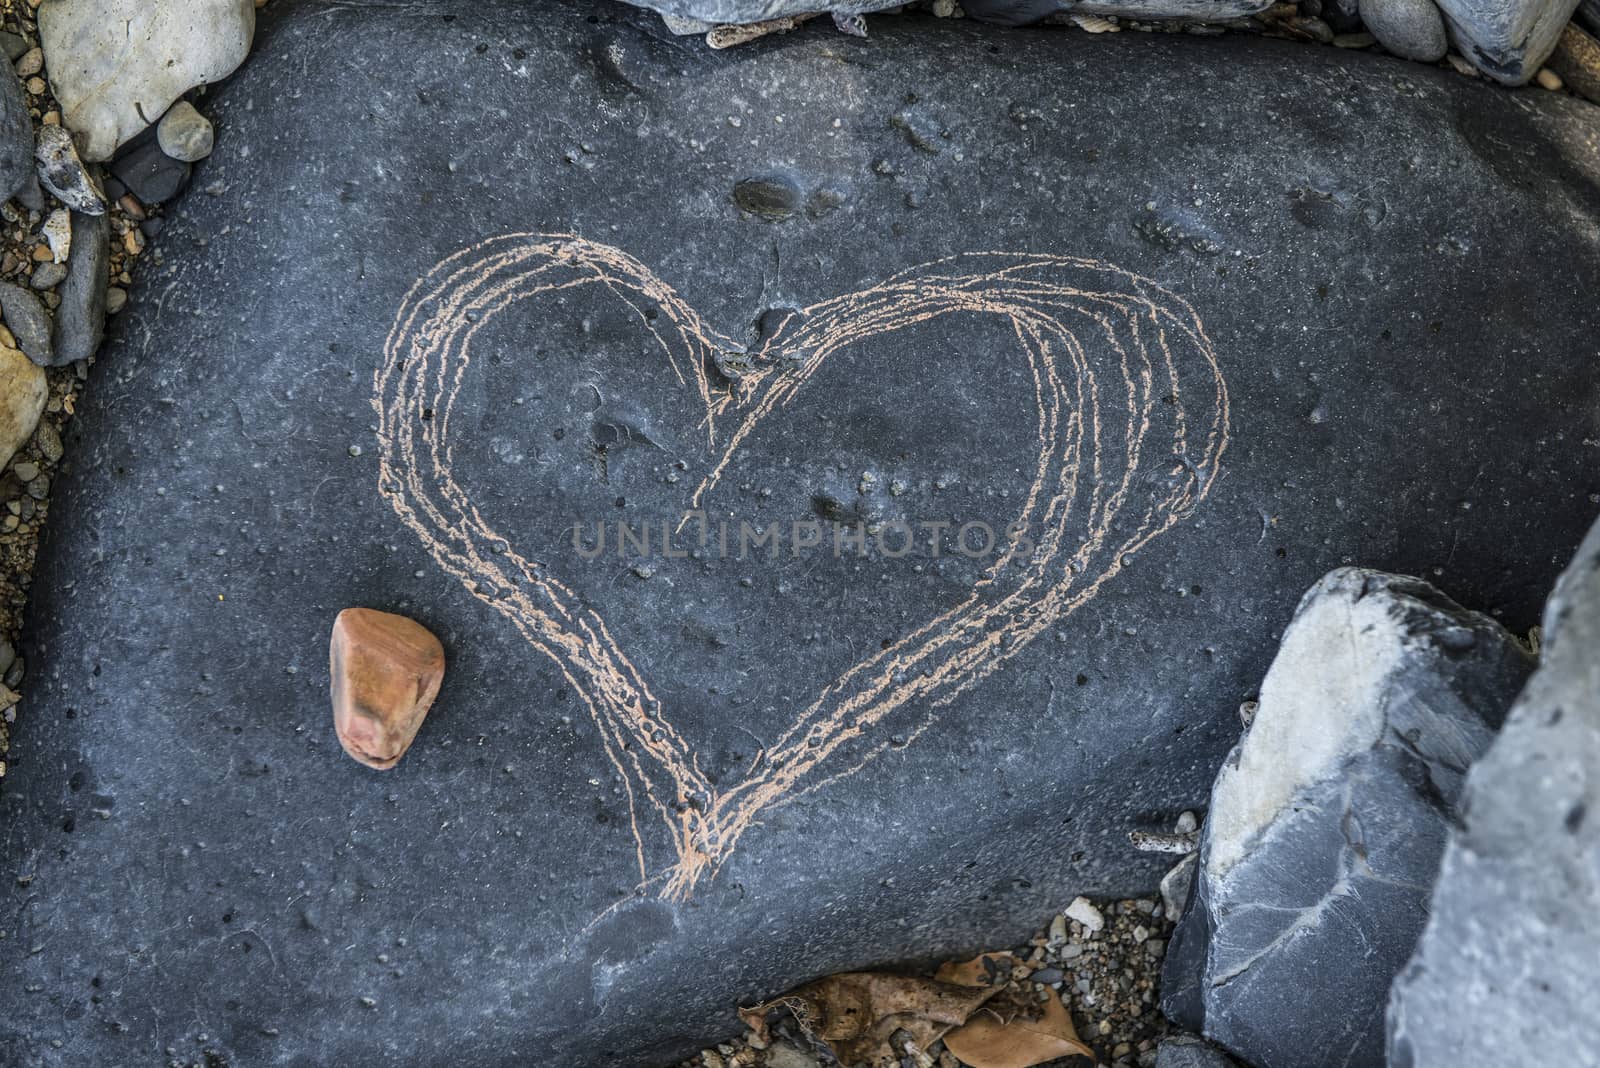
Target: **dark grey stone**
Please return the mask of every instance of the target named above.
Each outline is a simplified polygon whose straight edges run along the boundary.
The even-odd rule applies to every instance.
[[[0,202],[15,196],[34,174],[34,138],[25,96],[20,80],[8,65],[6,70],[0,70]]]
[[[147,130],[129,143],[109,165],[110,172],[143,203],[152,205],[163,203],[175,197],[187,186],[192,170],[192,164],[174,158],[163,152],[152,130]]]
[[[1074,894],[1149,895],[1173,857],[1132,851],[1126,835],[1199,807],[1276,644],[1271,632],[1310,584],[1346,557],[1423,573],[1521,627],[1591,520],[1599,365],[1567,356],[1592,349],[1600,207],[1590,105],[1556,94],[1523,95],[1397,60],[1255,39],[998,30],[965,20],[881,18],[863,46],[821,21],[727,54],[672,37],[648,11],[550,2],[360,4],[273,0],[248,63],[205,98],[222,137],[157,239],[80,401],[29,600],[27,696],[0,796],[0,1049],[44,1068],[217,1058],[239,1065],[663,1065],[739,1029],[732,1011],[821,972],[951,957],[1022,938]],[[1103,292],[1139,398],[1144,355],[1172,347],[1187,432],[1179,445],[1169,376],[1150,379],[1150,429],[1127,486],[1122,358],[1084,322],[1076,330],[1103,391],[1050,409],[1071,433],[1099,410],[1101,508],[1122,503],[1102,546],[1121,549],[1160,504],[1217,470],[1209,495],[1031,642],[1008,620],[993,647],[882,678],[889,685],[971,684],[888,710],[751,821],[720,869],[672,896],[660,876],[737,802],[736,783],[799,753],[782,735],[826,686],[967,598],[993,596],[981,564],[958,553],[764,558],[582,558],[570,545],[574,521],[675,522],[762,386],[811,369],[830,301],[900,276],[899,301],[953,298],[951,270],[1055,338],[1046,296],[1081,269],[1078,288]],[[1001,523],[1024,508],[1041,447],[1035,379],[1010,319],[977,312],[905,324],[903,330],[837,351],[741,450],[705,505],[756,525],[826,516]],[[471,589],[399,517],[413,484],[379,476],[404,438],[443,422],[443,404],[373,408],[385,343],[409,291],[447,257],[488,240],[512,262],[542,249],[552,273],[583,284],[559,259],[616,247],[673,288],[577,285],[482,316],[452,421],[457,477],[486,521],[517,536],[473,549]],[[406,612],[441,636],[450,664],[440,696],[404,762],[381,774],[350,762],[333,739],[324,666],[333,615],[350,604]],[[532,589],[519,557],[559,574],[581,619],[600,617],[672,722],[625,751],[591,719],[592,674],[535,650],[504,612]],[[1232,438],[1218,465],[1207,453],[1217,394],[1179,298],[1202,320],[1228,389]],[[803,208],[778,220],[740,211],[737,184],[777,174],[804,191]],[[642,755],[683,745],[709,790],[668,791]],[[709,327],[690,354],[671,322],[691,306]],[[1158,306],[1135,346],[1122,308]],[[1153,282],[1035,257],[1087,257]],[[1087,456],[1078,507],[1053,514],[1088,521]],[[696,371],[723,408],[709,427]],[[908,141],[905,126],[934,133],[936,153]],[[1090,547],[1079,567],[1122,561]]]
[[[1461,53],[1490,77],[1509,85],[1521,85],[1531,79],[1555,47],[1563,28],[1571,19],[1579,0],[1436,0],[1449,25],[1451,35]]]
[[[1238,1068],[1236,1062],[1217,1047],[1196,1036],[1185,1035],[1173,1037],[1163,1040],[1158,1048],[1155,1068]]]
[[[30,284],[35,290],[43,291],[52,289],[67,277],[67,264],[48,261],[37,263],[30,276]]]
[[[27,41],[20,35],[7,31],[0,31],[0,49],[5,55],[8,61],[14,64],[29,48]]]
[[[1600,34],[1600,0],[1580,0],[1579,6],[1575,14],[1576,18],[1592,33]]]
[[[109,263],[109,219],[107,215],[89,216],[73,212],[72,217],[72,244],[68,264],[68,273],[57,289],[60,301],[55,311],[50,365],[61,365],[88,358],[98,349],[104,333]]]
[[[44,366],[51,366],[52,356],[51,336],[52,322],[51,316],[41,300],[30,290],[9,282],[0,282],[0,314],[16,339],[21,350],[35,362]]]
[[[1330,574],[1307,593],[1261,686],[1259,707],[1248,733],[1224,764],[1212,793],[1192,899],[1168,947],[1162,1006],[1182,1024],[1225,1046],[1259,1068],[1383,1068],[1384,1017],[1389,985],[1409,957],[1426,920],[1427,900],[1467,767],[1484,750],[1532,668],[1533,657],[1492,618],[1464,610],[1421,580],[1345,567]]]
[[[1467,776],[1463,825],[1452,833],[1430,904],[1430,920],[1413,959],[1394,985],[1389,1010],[1389,1063],[1396,1068],[1454,1068],[1466,1064],[1544,1064],[1554,1062],[1578,1068],[1600,1067],[1594,982],[1600,944],[1600,657],[1600,530],[1598,525],[1579,549],[1552,594],[1545,611],[1540,666],[1510,713],[1502,733]]]

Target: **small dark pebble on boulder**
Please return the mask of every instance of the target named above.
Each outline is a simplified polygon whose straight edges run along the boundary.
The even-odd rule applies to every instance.
[[[192,169],[189,163],[175,159],[164,153],[155,138],[147,134],[135,139],[110,165],[111,173],[145,205],[159,204],[171,199],[181,192],[188,183]]]

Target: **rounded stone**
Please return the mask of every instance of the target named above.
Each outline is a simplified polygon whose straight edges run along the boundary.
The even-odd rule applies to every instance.
[[[157,128],[157,139],[162,152],[171,158],[191,163],[204,158],[211,153],[215,141],[212,124],[186,100],[179,100],[161,119]]]
[[[1433,0],[1363,0],[1359,9],[1361,17],[1367,28],[1384,48],[1401,57],[1421,62],[1437,62],[1444,57],[1448,49],[1448,39],[1443,17]]]
[[[48,387],[44,370],[17,349],[0,347],[0,469],[9,462],[13,455],[32,435],[42,413],[48,394]]]

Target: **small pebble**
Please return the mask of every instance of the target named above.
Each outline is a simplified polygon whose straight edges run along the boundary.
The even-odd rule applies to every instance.
[[[1065,913],[1066,917],[1079,923],[1092,932],[1098,932],[1104,928],[1105,922],[1103,915],[1088,899],[1080,896],[1069,905]]]
[[[187,101],[181,100],[170,108],[160,121],[157,128],[157,139],[162,152],[174,159],[193,163],[209,155],[213,147],[214,135],[211,123]]]
[[[1560,76],[1548,68],[1541,68],[1536,75],[1537,84],[1546,90],[1557,91],[1564,88],[1564,83]]]

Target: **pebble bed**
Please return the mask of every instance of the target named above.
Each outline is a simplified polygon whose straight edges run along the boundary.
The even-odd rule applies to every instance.
[[[1008,950],[1034,968],[1030,978],[1022,981],[1036,997],[1058,994],[1070,1011],[1080,1039],[1097,1051],[1096,1068],[1148,1068],[1155,1064],[1157,1046],[1172,1027],[1158,1011],[1159,972],[1172,926],[1160,901],[1143,898],[1093,903],[1104,924],[1098,931],[1063,914],[1056,915],[1027,943]],[[772,1025],[770,1041],[763,1046],[750,1030],[674,1066],[678,1068],[831,1068],[839,1063],[823,1047],[808,1040],[790,1019]],[[916,1068],[962,1068],[962,1062],[936,1042]],[[1048,1063],[1057,1068],[1083,1068],[1090,1062],[1077,1056]],[[1080,915],[1083,905],[1076,902],[1071,911]]]

